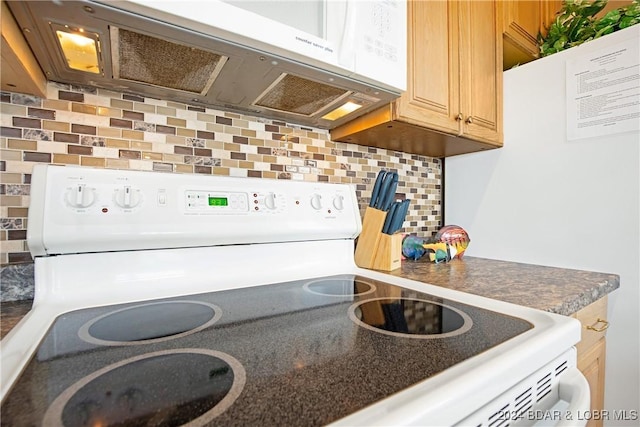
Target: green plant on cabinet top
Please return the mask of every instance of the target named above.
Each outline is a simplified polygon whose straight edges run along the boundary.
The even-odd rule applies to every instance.
[[[636,24],[640,23],[640,0],[634,0],[629,5],[611,10],[600,18],[595,17],[607,4],[607,0],[597,0],[593,1],[581,0],[566,0],[554,20],[549,27],[546,35],[540,34],[538,38],[541,56],[546,56],[581,44],[585,42]]]

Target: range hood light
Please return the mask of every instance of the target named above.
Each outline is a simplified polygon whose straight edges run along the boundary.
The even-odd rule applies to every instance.
[[[362,105],[349,101],[339,107],[331,111],[323,116],[322,119],[331,120],[336,120],[347,115],[356,110],[362,107]]]
[[[67,32],[60,30],[56,30],[56,34],[67,63],[70,68],[73,69],[97,74],[100,72],[97,49],[96,40],[78,33]],[[97,34],[94,36],[97,38]]]

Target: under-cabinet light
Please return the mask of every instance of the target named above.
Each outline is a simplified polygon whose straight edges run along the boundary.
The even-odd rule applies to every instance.
[[[362,105],[356,103],[349,101],[337,108],[322,116],[322,119],[331,120],[336,120],[362,107]]]

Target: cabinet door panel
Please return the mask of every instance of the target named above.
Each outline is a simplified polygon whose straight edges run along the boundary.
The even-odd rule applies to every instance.
[[[502,87],[502,80],[501,35],[495,2],[481,1],[460,1],[459,5],[460,31],[461,40],[460,47],[461,108],[464,120],[462,133],[482,140],[501,143]]]
[[[605,337],[607,325],[607,295],[576,312],[572,316],[580,321],[582,325],[582,334],[580,342],[576,345],[577,353],[577,364],[589,383],[591,395],[591,410],[595,412],[604,410],[605,357],[606,353],[606,344]],[[590,419],[586,427],[603,427],[602,419]]]
[[[459,125],[457,121],[459,89],[458,84],[457,31],[456,2],[438,1],[409,1],[408,6],[409,31],[408,40],[408,91],[398,100],[397,117],[405,122],[421,125],[428,124],[437,129],[452,133],[458,133]]]
[[[555,19],[556,14],[559,12],[562,7],[562,0],[543,0],[543,7],[541,19],[542,24],[540,29],[543,34],[546,34],[546,30],[551,24]]]
[[[505,36],[509,38],[523,49],[534,57],[537,57],[538,52],[537,45],[537,35],[541,28],[542,19],[541,12],[543,5],[542,1],[511,1],[506,4],[507,12],[505,27]]]
[[[578,367],[586,378],[590,388],[591,406],[592,413],[601,413],[604,409],[604,395],[606,344],[605,338],[603,337],[584,353],[578,355]],[[603,427],[603,422],[602,418],[592,418],[587,423],[587,427]]]

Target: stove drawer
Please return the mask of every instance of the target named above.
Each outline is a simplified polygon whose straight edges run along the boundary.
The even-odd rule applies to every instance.
[[[586,420],[580,419],[580,415],[588,411],[590,399],[588,382],[576,367],[576,352],[572,348],[476,411],[470,416],[455,425],[457,427],[469,426],[488,427],[540,427],[544,426],[565,427],[585,427]]]

